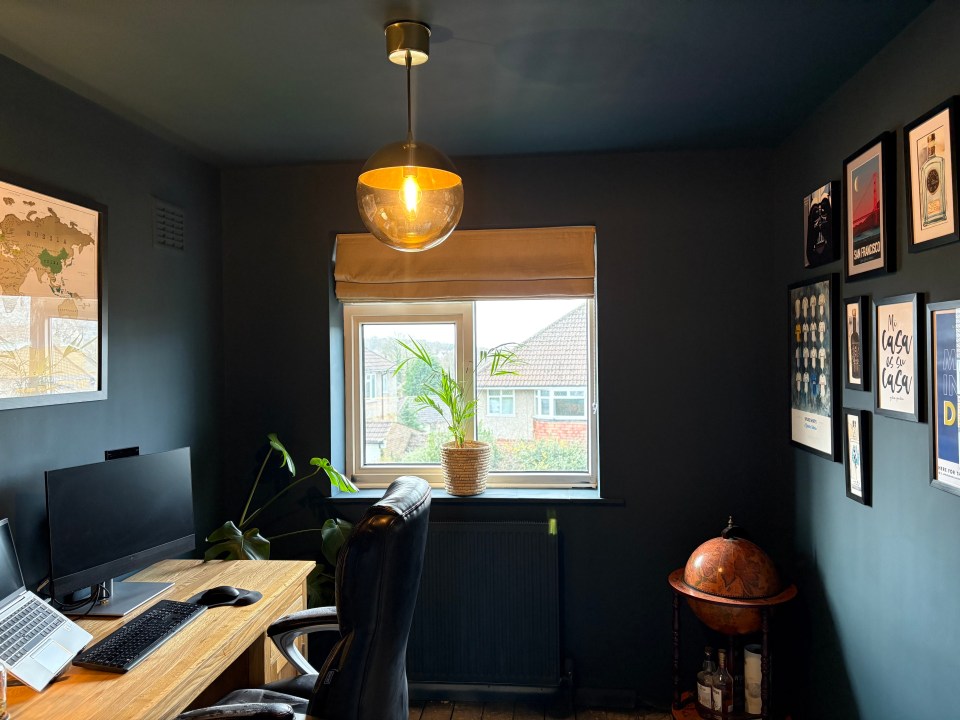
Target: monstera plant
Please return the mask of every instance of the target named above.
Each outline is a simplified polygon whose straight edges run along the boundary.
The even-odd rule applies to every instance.
[[[310,460],[311,472],[297,478],[294,461],[275,433],[268,433],[269,448],[252,485],[238,523],[228,521],[207,536],[206,541],[211,544],[204,554],[205,560],[222,559],[242,559],[265,560],[270,558],[271,541],[299,534],[317,532],[321,533],[321,552],[329,567],[319,564],[307,579],[311,605],[332,605],[333,574],[339,550],[346,541],[352,529],[352,524],[342,518],[330,517],[320,527],[295,530],[265,537],[253,523],[265,510],[292,490],[324,472],[332,485],[344,492],[356,492],[357,488],[331,465],[328,459],[315,457]],[[286,468],[292,479],[255,509],[251,510],[259,486],[271,459],[275,454],[279,455],[281,468]]]

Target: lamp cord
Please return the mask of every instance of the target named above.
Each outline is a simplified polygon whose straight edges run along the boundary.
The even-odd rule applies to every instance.
[[[411,101],[411,69],[412,59],[411,52],[408,48],[405,53],[405,61],[407,85],[407,122],[408,126],[407,139],[407,145],[413,144],[412,122]]]

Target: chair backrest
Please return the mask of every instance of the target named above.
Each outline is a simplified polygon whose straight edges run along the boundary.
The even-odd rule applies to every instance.
[[[336,572],[336,599],[341,638],[329,655],[320,672],[308,709],[308,715],[326,720],[406,720],[409,716],[406,668],[406,649],[418,593],[427,533],[430,502],[430,486],[422,479],[405,475],[393,482],[379,501],[370,507],[355,526],[339,557]]]

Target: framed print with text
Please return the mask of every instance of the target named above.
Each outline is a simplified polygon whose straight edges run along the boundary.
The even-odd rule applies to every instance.
[[[957,160],[954,150],[956,100],[954,96],[904,128],[905,179],[908,214],[908,248],[910,252],[917,252],[957,241],[960,237],[957,225],[958,202],[956,185],[957,171]]]
[[[840,234],[837,223],[837,209],[840,204],[839,182],[828,182],[804,198],[804,267],[814,267],[830,263],[839,259],[840,247]]]
[[[0,278],[3,282],[0,310],[0,410],[106,399],[106,328],[103,289],[103,269],[106,211],[103,206],[61,191],[0,181]]]
[[[960,301],[933,303],[928,306],[927,327],[928,332],[930,365],[929,376],[932,430],[931,484],[945,491],[960,495],[960,435],[957,412],[960,407],[959,373],[957,367],[958,351],[960,347]]]
[[[868,315],[869,309],[869,296],[858,296],[844,299],[845,330],[844,334],[845,340],[844,386],[848,389],[857,390],[869,390],[870,369],[869,336],[870,323]]]
[[[915,293],[876,300],[874,307],[874,329],[876,366],[875,377],[876,386],[875,401],[875,411],[882,415],[915,422],[922,421],[922,365],[920,360],[923,344],[923,328],[917,321],[922,315],[923,297]]]
[[[788,303],[790,350],[791,444],[831,460],[838,460],[838,439],[836,377],[835,353],[840,347],[837,307],[838,274],[832,274],[790,285],[788,289]]]
[[[867,506],[872,504],[871,491],[870,462],[869,411],[843,408],[843,439],[846,486],[846,494],[848,498]]]
[[[845,252],[845,279],[849,281],[889,272],[895,270],[895,230],[896,186],[895,133],[887,132],[872,141],[845,160],[843,165]]]

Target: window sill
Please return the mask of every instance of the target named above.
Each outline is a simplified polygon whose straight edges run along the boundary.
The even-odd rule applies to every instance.
[[[432,503],[446,504],[483,505],[495,505],[502,504],[519,505],[558,504],[620,506],[625,504],[624,499],[602,498],[596,488],[506,488],[490,487],[481,495],[463,497],[448,494],[441,488],[433,487],[432,492]],[[358,493],[339,493],[330,499],[334,504],[372,504],[384,494],[384,488],[361,489]]]

